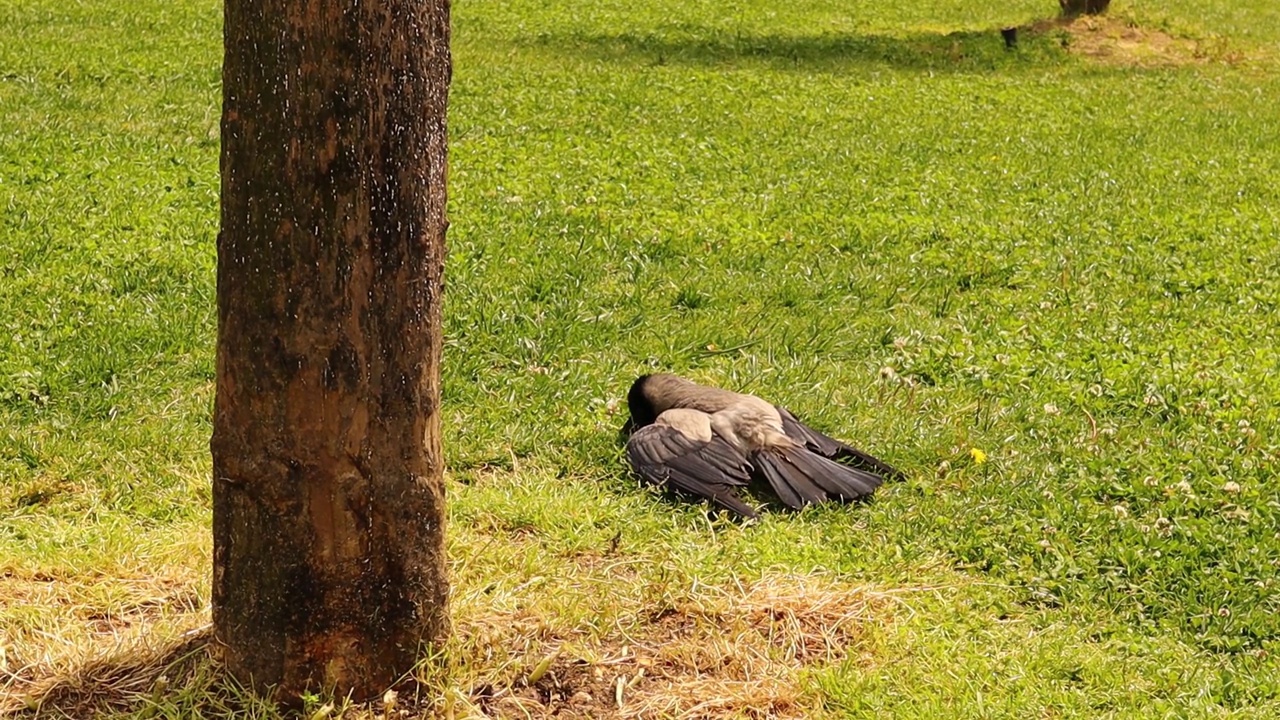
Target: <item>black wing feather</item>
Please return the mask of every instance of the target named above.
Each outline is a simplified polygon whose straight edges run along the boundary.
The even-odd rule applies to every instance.
[[[847,466],[803,449],[786,454],[787,460],[802,474],[825,491],[833,500],[850,501],[870,495],[882,482],[882,478],[875,474]]]
[[[766,449],[752,454],[752,463],[758,474],[767,483],[782,502],[793,509],[834,500],[846,502],[870,496],[883,480],[877,475],[841,464],[798,446],[790,450]]]
[[[744,457],[735,449],[719,437],[714,437],[708,442],[689,437],[673,427],[662,425],[650,425],[635,432],[627,443],[627,455],[632,468],[645,481],[698,496],[745,517],[757,518],[757,513],[734,494],[734,488],[746,485],[750,478],[750,468]]]
[[[793,509],[800,509],[807,505],[825,502],[827,498],[826,492],[802,473],[797,471],[782,453],[772,450],[762,450],[753,454],[752,459],[753,466],[781,501],[787,506]]]
[[[855,467],[872,472],[886,478],[902,479],[904,475],[900,470],[873,456],[849,445],[826,435],[804,424],[785,408],[776,406],[782,420],[784,434],[796,441],[803,443],[811,452],[829,459],[847,462]]]

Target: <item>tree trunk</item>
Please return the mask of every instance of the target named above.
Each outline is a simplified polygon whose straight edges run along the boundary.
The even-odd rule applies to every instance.
[[[445,249],[446,109],[450,69],[448,0],[225,0],[220,227],[217,280],[218,330],[215,416],[212,442],[214,533],[213,617],[228,669],[240,680],[294,702],[303,691],[324,689],[361,699],[380,694],[448,633],[443,535],[444,505],[438,405],[442,274]]]
[[[1073,17],[1085,14],[1095,15],[1105,13],[1109,6],[1111,0],[1060,0],[1060,5],[1064,16]]]

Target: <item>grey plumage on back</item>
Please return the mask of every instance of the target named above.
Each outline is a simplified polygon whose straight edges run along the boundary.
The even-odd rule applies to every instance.
[[[633,432],[628,444],[628,457],[635,472],[647,481],[708,499],[743,516],[754,517],[755,513],[734,492],[750,478],[769,487],[783,504],[793,508],[834,500],[847,501],[869,496],[885,477],[902,475],[895,468],[870,455],[804,425],[789,412],[755,396],[704,386],[674,375],[657,374],[638,377],[627,394]]]

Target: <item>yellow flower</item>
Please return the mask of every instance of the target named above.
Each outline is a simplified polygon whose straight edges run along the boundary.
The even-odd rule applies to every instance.
[[[979,448],[971,448],[970,455],[975,464],[984,464],[987,460],[987,454]]]

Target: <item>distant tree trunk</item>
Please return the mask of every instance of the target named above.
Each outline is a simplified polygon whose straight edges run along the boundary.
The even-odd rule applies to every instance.
[[[220,229],[217,280],[218,329],[216,402],[212,442],[214,535],[213,618],[229,671],[260,690],[274,686],[282,700],[294,702],[302,691],[326,689],[363,699],[382,692],[448,633],[439,401],[442,269],[445,250],[446,110],[450,73],[449,0],[225,0]]]
[[[1093,15],[1105,13],[1109,6],[1111,0],[1059,0],[1063,15],[1070,17],[1074,17],[1083,14],[1088,14]]]

